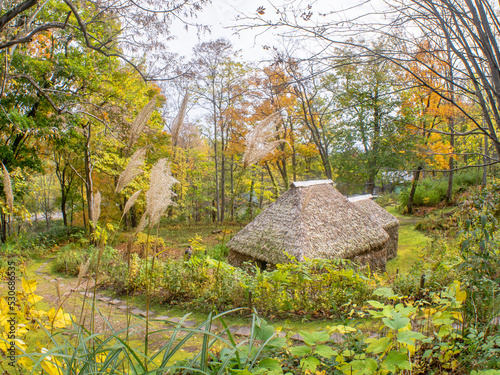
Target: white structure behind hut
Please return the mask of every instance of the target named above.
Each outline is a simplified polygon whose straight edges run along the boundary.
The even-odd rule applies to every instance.
[[[387,234],[379,225],[375,224],[361,211],[334,188],[331,180],[293,182],[291,188],[280,197],[231,239],[227,244],[230,249],[228,260],[232,265],[239,266],[246,261],[255,261],[261,265],[285,263],[289,261],[289,255],[301,261],[305,258],[350,259],[363,263],[368,263],[372,269],[385,270],[387,255],[385,245],[389,238]]]

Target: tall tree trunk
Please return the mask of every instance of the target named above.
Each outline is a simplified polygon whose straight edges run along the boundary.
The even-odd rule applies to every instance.
[[[216,182],[215,191],[215,195],[214,200],[216,211],[216,217],[218,222],[220,217],[219,182],[218,160],[217,139],[217,120],[216,113],[215,98],[214,100],[214,114],[213,112],[214,120],[214,153],[215,175],[215,184]]]
[[[91,124],[89,121],[86,128],[86,140],[84,156],[85,172],[85,183],[87,202],[87,209],[89,225],[89,234],[91,235],[95,232],[92,224],[93,210],[93,190],[92,169],[90,153],[91,126]]]
[[[368,194],[372,194],[373,196],[375,187],[376,172],[372,171],[370,171],[366,185],[366,193]]]
[[[279,196],[279,188],[272,172],[267,161],[266,161],[264,165],[269,175],[273,186],[274,192],[274,196],[277,197]],[[287,186],[286,186],[287,188],[289,187]]]
[[[5,243],[7,238],[7,222],[5,213],[2,212],[0,215],[1,221],[1,239],[2,243]]]
[[[231,221],[234,221],[234,198],[235,194],[234,187],[234,156],[231,156],[230,171],[230,178],[231,194],[231,198],[232,204],[230,208],[231,214]]]
[[[254,184],[254,180],[252,177],[251,181],[251,185],[249,195],[249,205],[250,219],[254,218],[253,217],[253,202]]]
[[[293,125],[293,123],[290,119],[290,136],[292,151],[292,166],[293,182],[297,181],[297,167],[296,158],[295,139]],[[285,186],[286,189],[290,188],[288,187],[290,186]]]
[[[446,202],[449,203],[452,201],[453,195],[454,162],[453,155],[450,155],[449,160],[449,165],[448,186],[446,196]],[[448,63],[450,68],[447,74],[448,76],[447,83],[449,87],[451,100],[453,102],[455,101],[454,96],[454,82],[453,69],[451,55],[451,47],[448,42],[447,50],[448,56]],[[450,141],[450,145],[452,148],[452,152],[455,145],[454,126],[454,116],[452,112],[452,116],[449,121]]]
[[[65,189],[62,189],[61,192],[61,211],[63,219],[63,223],[66,228],[68,225],[67,215],[66,208],[67,195],[66,194]]]
[[[417,170],[413,172],[413,177],[412,186],[408,199],[407,210],[409,214],[413,214],[413,203],[416,190],[421,172],[423,168],[422,166],[418,166]]]
[[[87,227],[87,223],[85,211],[85,207],[84,192],[84,183],[82,183],[81,188],[81,194],[80,194],[82,201],[82,213],[83,225],[85,228]]]
[[[487,182],[487,164],[489,160],[488,151],[488,137],[485,133],[484,138],[484,149],[483,162],[484,166],[483,166],[482,185],[485,186],[486,186]]]
[[[220,223],[224,222],[225,216],[225,207],[226,203],[225,194],[225,174],[226,170],[225,166],[226,162],[225,154],[224,150],[225,146],[225,141],[224,132],[225,131],[221,130],[221,172],[220,177],[221,175],[220,188],[221,201],[220,206]]]
[[[454,166],[454,162],[453,155],[450,155],[449,160],[449,170],[450,168],[448,175],[448,186],[446,196],[446,202],[449,203],[452,201],[453,195],[453,186],[454,170],[453,172]],[[450,145],[453,149],[455,142],[455,138],[453,132],[453,128],[449,128],[452,133],[450,135]]]

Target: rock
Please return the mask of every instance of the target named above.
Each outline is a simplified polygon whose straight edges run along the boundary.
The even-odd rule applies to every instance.
[[[122,303],[122,301],[118,299],[115,299],[108,302],[113,305],[118,305]]]
[[[197,323],[197,322],[193,320],[187,320],[189,321],[184,321],[182,324],[183,327],[190,328],[198,324]]]
[[[304,342],[304,339],[300,334],[296,333],[298,334],[293,334],[295,335],[291,336],[291,340],[292,339],[296,341],[299,341]]]
[[[243,326],[235,332],[235,335],[244,336],[249,337],[251,333],[251,328],[247,326]]]
[[[171,318],[167,316],[158,316],[160,317],[156,317],[154,320],[162,321],[167,322],[171,320]]]
[[[112,298],[108,297],[101,296],[97,298],[98,300],[103,302],[107,302],[111,300],[111,299]]]
[[[338,344],[341,344],[345,342],[345,340],[341,334],[337,333],[334,333],[330,336],[330,340]]]

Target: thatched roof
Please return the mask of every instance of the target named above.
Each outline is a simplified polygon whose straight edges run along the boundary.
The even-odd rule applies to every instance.
[[[398,244],[398,238],[399,222],[397,218],[389,213],[382,207],[372,200],[367,198],[363,199],[352,200],[348,198],[351,201],[375,224],[379,225],[389,234],[390,240],[386,243],[387,257],[387,261],[397,256]]]
[[[347,199],[355,204],[359,208],[366,214],[367,214],[372,222],[377,223],[384,228],[396,225],[396,226],[400,224],[397,218],[388,212],[386,210],[371,199],[367,198],[361,199],[356,199],[357,197],[349,198]]]
[[[228,244],[231,250],[244,255],[273,264],[288,262],[285,252],[302,261],[304,257],[313,258],[352,258],[358,255],[381,249],[388,239],[387,233],[378,225],[373,224],[369,218],[365,215],[332,186],[332,180],[298,182],[292,184],[290,189],[280,197],[230,240]]]

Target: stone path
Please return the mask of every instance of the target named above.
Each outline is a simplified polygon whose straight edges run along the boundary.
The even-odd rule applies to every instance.
[[[65,293],[62,297],[67,297],[73,293],[79,293],[83,298],[92,299],[124,313],[128,313],[143,318],[147,317],[152,321],[160,322],[168,325],[191,329],[199,328],[202,331],[206,330],[206,324],[199,323],[195,320],[186,320],[176,317],[170,317],[166,315],[156,316],[155,312],[150,310],[149,313],[135,306],[129,305],[125,301],[97,294],[94,297],[94,293],[89,290],[94,288],[95,283],[93,279],[86,279],[79,285],[70,291]],[[35,272],[35,274],[52,283],[55,283],[62,287],[65,279],[60,277],[55,278],[51,277],[45,269],[53,258],[44,262]],[[242,338],[251,336],[252,331],[250,326],[233,325],[227,329],[231,334]],[[288,337],[294,341],[303,342],[304,338],[300,334],[291,332],[277,332],[278,337]],[[339,334],[332,334],[330,340],[339,344],[344,342],[344,338]],[[223,332],[223,328],[218,324],[214,322],[210,328],[212,332],[217,333]]]

